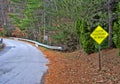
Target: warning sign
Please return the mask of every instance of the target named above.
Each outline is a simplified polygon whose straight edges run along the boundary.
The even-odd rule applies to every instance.
[[[103,41],[108,35],[108,33],[100,26],[99,26],[89,35],[99,44],[101,44]]]

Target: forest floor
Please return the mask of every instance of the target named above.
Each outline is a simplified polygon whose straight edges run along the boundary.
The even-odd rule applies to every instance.
[[[44,78],[45,83],[43,84],[120,84],[120,57],[118,55],[118,50],[116,49],[106,49],[101,51],[102,63],[102,68],[100,72],[99,69],[99,64],[98,57],[98,53],[94,53],[89,55],[85,54],[83,51],[79,50],[74,52],[68,53],[61,52],[52,50],[50,50],[43,48],[39,47],[39,48],[46,56],[46,58],[48,58],[50,62],[47,66],[49,67],[48,72],[45,76]]]

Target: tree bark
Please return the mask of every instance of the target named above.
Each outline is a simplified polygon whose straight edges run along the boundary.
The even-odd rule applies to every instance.
[[[111,3],[112,0],[108,0],[108,27],[109,33],[108,42],[108,46],[109,48],[113,48],[112,33],[112,27],[113,23],[112,16]]]

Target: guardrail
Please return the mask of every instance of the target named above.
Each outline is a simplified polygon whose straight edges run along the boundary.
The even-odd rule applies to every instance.
[[[46,45],[42,43],[37,42],[32,40],[20,38],[14,38],[13,36],[13,39],[17,40],[21,40],[29,42],[36,43],[34,44],[40,46],[50,49],[59,50],[63,50],[63,47],[58,46],[54,46]],[[12,38],[12,37],[11,36],[11,38]]]

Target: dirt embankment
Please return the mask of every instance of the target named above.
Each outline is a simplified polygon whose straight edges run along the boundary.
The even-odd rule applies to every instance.
[[[101,51],[102,57],[102,70],[100,71],[97,70],[99,69],[98,62],[98,53],[96,53],[89,55],[86,54],[81,51],[78,51],[70,53],[65,53],[49,50],[43,48],[39,48],[46,56],[50,61],[50,64],[48,64],[49,70],[48,69],[48,74],[46,74],[45,79],[45,84],[120,84],[120,57],[118,57],[117,52],[119,50],[115,49],[109,50],[105,50]]]

